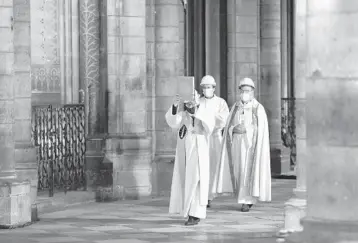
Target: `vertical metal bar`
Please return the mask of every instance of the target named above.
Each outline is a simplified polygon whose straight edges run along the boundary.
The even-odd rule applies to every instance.
[[[53,197],[54,193],[54,171],[53,166],[54,154],[52,150],[53,150],[53,146],[52,127],[52,105],[49,105],[48,108],[48,116],[49,116],[47,129],[48,139],[48,148],[50,155],[48,159],[49,159],[50,167],[50,189],[49,191],[50,197]]]
[[[80,119],[81,124],[80,126],[81,130],[80,130],[82,135],[81,140],[81,149],[80,147],[81,153],[81,160],[83,173],[84,185],[84,190],[87,190],[87,182],[86,178],[87,178],[85,174],[86,170],[85,156],[86,148],[86,143],[85,122],[85,108],[83,104],[81,107],[81,121]]]

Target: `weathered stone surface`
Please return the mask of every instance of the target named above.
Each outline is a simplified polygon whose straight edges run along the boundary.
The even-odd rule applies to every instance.
[[[140,171],[142,167],[149,168],[152,156],[150,152],[152,148],[151,143],[148,144],[138,135],[145,136],[147,132],[147,112],[148,108],[147,95],[147,52],[150,48],[146,39],[146,0],[132,0],[130,1],[124,1],[118,4],[113,1],[108,2],[107,10],[113,16],[108,16],[107,20],[109,28],[108,63],[108,87],[110,87],[108,101],[109,99],[109,106],[108,131],[112,138],[108,138],[106,142],[106,150],[105,161],[109,163],[113,163],[113,195],[115,199],[121,199],[129,197],[135,197],[150,194],[151,188],[151,181],[144,176]],[[143,179],[140,185],[132,182]],[[141,166],[137,168],[137,160]]]
[[[350,59],[357,55],[357,41],[358,32],[355,27],[348,31],[348,27],[358,18],[357,2],[352,0],[334,1],[317,10],[321,2],[317,0],[308,0],[307,5],[307,14],[305,20],[307,24],[306,39],[307,37],[306,58],[298,58],[302,61],[306,59],[307,68],[305,73],[307,106],[306,114],[307,138],[307,201],[307,216],[302,222],[304,230],[300,235],[300,242],[349,242],[357,239],[357,231],[358,209],[357,176],[355,172],[358,166],[357,159],[358,153],[356,139],[356,131],[353,127],[357,122],[358,114],[352,110],[358,99],[356,93],[356,70],[353,70]],[[344,56],[348,57],[345,62],[339,58]],[[351,7],[348,14],[347,7]],[[326,22],[329,15],[330,22]]]
[[[12,227],[21,226],[27,224],[31,222],[31,211],[30,188],[30,182],[24,182],[8,181],[0,180],[0,227]]]
[[[98,134],[100,125],[99,126],[100,102],[99,100],[100,84],[100,20],[99,0],[86,0],[81,2],[79,6],[80,12],[80,72],[80,79],[87,93],[88,99],[88,131],[90,135]]]
[[[164,113],[170,106],[175,95],[177,78],[180,74],[184,72],[183,67],[183,57],[184,53],[182,49],[183,40],[181,39],[180,32],[184,29],[180,29],[180,25],[183,20],[181,3],[179,1],[175,3],[167,1],[155,1],[155,9],[156,13],[155,18],[155,46],[156,70],[155,68],[156,81],[155,90],[156,96],[155,119],[154,117],[156,136],[156,152],[157,156],[155,160],[156,162],[167,150],[174,151],[175,143],[169,142],[165,143],[164,141],[168,139],[172,140],[173,133],[164,128],[167,128]]]

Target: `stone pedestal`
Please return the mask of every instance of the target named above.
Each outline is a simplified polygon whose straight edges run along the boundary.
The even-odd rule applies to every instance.
[[[151,155],[152,157],[151,146],[152,141],[150,137],[142,136],[144,137],[122,137],[108,138],[106,142],[107,147],[106,160],[113,162],[113,199],[121,200],[130,199],[139,199],[142,197],[150,196],[152,192],[151,171],[152,173]]]
[[[23,226],[31,222],[31,201],[30,190],[31,186],[29,181],[24,182],[20,182],[15,180],[4,180],[0,179],[0,228],[12,228],[16,227]]]
[[[289,240],[295,242],[308,242],[312,243],[325,242],[356,242],[358,238],[358,197],[357,188],[358,152],[357,147],[358,135],[357,130],[358,118],[357,109],[358,95],[358,87],[356,61],[358,54],[358,31],[355,27],[358,17],[358,2],[353,0],[333,0],[327,5],[318,0],[308,0],[307,5],[306,30],[307,46],[305,50],[307,61],[305,73],[307,106],[306,114],[307,144],[307,191],[307,216],[301,221],[304,228],[303,233],[294,235]]]
[[[151,151],[152,149],[150,136],[147,136],[147,112],[146,47],[146,0],[127,0],[123,1],[107,1],[108,55],[108,131],[109,135],[106,141],[106,146],[105,163],[113,163],[113,194],[114,198],[137,198],[141,196],[147,196],[151,194],[151,164],[152,158]]]

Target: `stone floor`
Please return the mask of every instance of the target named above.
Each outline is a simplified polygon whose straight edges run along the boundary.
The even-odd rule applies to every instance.
[[[168,198],[158,198],[136,201],[123,201],[111,203],[93,203],[69,208],[63,211],[40,215],[40,221],[27,227],[9,230],[0,230],[0,243],[126,243],[140,243],[169,242],[173,243],[186,242],[191,243],[208,242],[239,243],[276,242],[276,233],[283,225],[284,202],[291,197],[295,181],[274,179],[272,191],[273,202],[269,203],[264,203],[254,206],[250,212],[244,213],[238,211],[239,207],[232,198],[226,197],[219,198],[213,202],[213,206],[208,212],[208,217],[196,226],[187,227],[183,225],[184,219],[180,217],[171,216],[167,214],[168,206]]]

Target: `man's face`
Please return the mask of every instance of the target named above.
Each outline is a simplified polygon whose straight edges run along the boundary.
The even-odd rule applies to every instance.
[[[212,85],[203,85],[201,86],[203,94],[206,98],[210,98],[214,95],[215,89],[216,88]]]
[[[240,95],[240,97],[241,101],[245,103],[251,101],[253,98],[254,89],[250,86],[243,86],[239,89]]]

